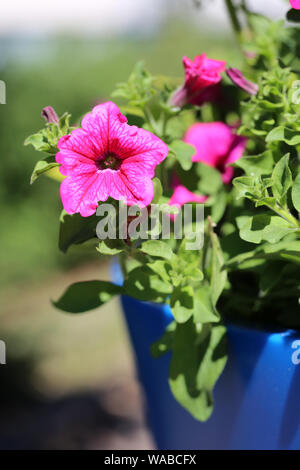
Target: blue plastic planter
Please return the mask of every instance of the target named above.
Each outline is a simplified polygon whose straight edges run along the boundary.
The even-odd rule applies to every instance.
[[[215,408],[212,417],[205,423],[197,422],[177,403],[170,392],[168,383],[169,353],[159,359],[152,359],[149,346],[162,335],[166,326],[173,319],[169,307],[146,303],[124,296],[121,300],[136,358],[138,375],[144,389],[146,400],[148,421],[159,449],[175,450],[218,449],[266,449],[270,450],[283,449],[300,449],[300,365],[294,365],[292,358],[296,351],[292,347],[295,341],[300,339],[300,332],[290,331],[278,332],[264,331],[232,326],[228,327],[229,359],[224,372],[216,385],[214,394]],[[121,277],[118,266],[114,266],[114,280],[120,283]]]

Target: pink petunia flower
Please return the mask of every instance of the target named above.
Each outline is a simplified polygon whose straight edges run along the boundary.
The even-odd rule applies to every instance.
[[[183,185],[181,183],[177,175],[174,173],[172,177],[171,186],[174,190],[174,191],[168,203],[171,206],[176,206],[181,207],[189,203],[203,203],[209,198],[206,196],[199,195],[190,191]],[[174,222],[175,217],[172,213],[170,217]]]
[[[290,0],[290,5],[291,3],[292,8],[297,9],[299,10],[300,8],[300,0]]]
[[[226,62],[207,58],[206,54],[202,54],[195,57],[194,62],[187,57],[183,57],[183,63],[185,70],[185,82],[183,86],[176,91],[171,98],[171,102],[174,106],[181,107],[187,104],[201,105],[208,101],[214,101],[219,94],[219,83],[222,79],[221,74],[225,70]]]
[[[258,93],[259,89],[258,85],[256,83],[252,82],[244,77],[243,73],[238,69],[234,68],[228,68],[226,71],[227,76],[229,77],[234,84],[249,94],[254,96]]]
[[[143,129],[128,125],[126,117],[122,115],[118,107],[112,101],[94,107],[91,113],[87,114],[82,120],[80,128],[61,138],[58,143],[59,152],[56,156],[56,161],[61,164],[60,173],[68,177],[62,182],[60,192],[63,205],[68,214],[80,213],[84,218],[96,212],[99,201],[105,201],[110,197],[116,200],[122,200],[128,205],[135,205],[146,206],[151,203],[154,193],[153,179],[155,167],[165,159],[168,153],[168,147],[163,141],[151,133]]]
[[[202,162],[219,170],[222,174],[222,179],[225,184],[230,183],[234,174],[234,169],[228,165],[241,158],[245,149],[247,139],[244,137],[236,135],[231,127],[221,122],[214,122],[210,123],[197,123],[192,125],[188,130],[185,136],[184,141],[196,147],[196,152],[192,158],[192,162]]]
[[[207,200],[207,196],[205,196],[199,195],[190,191],[184,186],[180,184],[175,187],[175,188],[172,196],[169,201],[169,205],[178,205],[181,207],[186,204],[189,203],[203,203]]]

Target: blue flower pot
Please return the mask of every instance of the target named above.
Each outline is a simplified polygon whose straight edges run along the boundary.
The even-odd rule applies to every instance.
[[[148,423],[153,433],[158,449],[177,450],[228,449],[256,450],[300,449],[300,365],[297,360],[300,356],[297,352],[295,341],[300,340],[300,333],[292,330],[284,331],[265,331],[230,325],[228,329],[229,359],[224,372],[217,383],[214,393],[215,408],[211,418],[205,423],[198,422],[176,402],[169,389],[168,380],[168,372],[170,360],[170,353],[158,359],[153,359],[150,353],[150,345],[162,336],[166,326],[172,321],[172,315],[168,306],[162,306],[138,301],[124,295],[121,300],[135,354],[138,376],[145,393]],[[116,282],[121,282],[121,274],[117,265],[113,267],[113,276]]]

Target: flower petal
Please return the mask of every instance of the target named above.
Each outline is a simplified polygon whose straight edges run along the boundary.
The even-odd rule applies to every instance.
[[[230,127],[221,122],[215,122],[211,123],[196,123],[189,128],[184,138],[185,142],[195,146],[196,152],[192,158],[192,162],[203,162],[210,166],[217,168],[221,163],[231,147],[232,141],[232,132]]]
[[[130,205],[134,204],[147,205],[151,203],[154,193],[153,178],[156,166],[166,157],[169,151],[168,146],[160,139],[151,133],[143,129],[128,125],[126,117],[122,115],[118,107],[112,101],[97,106],[82,119],[82,128],[74,130],[71,134],[60,139],[58,145],[59,151],[56,157],[56,161],[61,164],[60,171],[67,176],[61,187],[61,197],[65,210],[70,214],[78,212],[83,216],[88,216],[95,212],[99,201],[106,201],[108,197],[123,201]],[[108,157],[114,157],[120,159],[120,166],[110,168],[109,160],[106,169],[97,163]]]

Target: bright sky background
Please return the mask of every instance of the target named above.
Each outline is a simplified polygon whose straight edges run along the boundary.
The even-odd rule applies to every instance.
[[[205,0],[206,8],[196,13],[192,0],[87,0],[81,1],[77,0],[50,0],[46,1],[32,0],[6,0],[1,2],[0,17],[0,35],[24,35],[56,33],[69,33],[99,34],[107,36],[131,32],[150,31],[157,27],[170,11],[178,8],[183,15],[197,21],[205,21],[205,25],[214,24],[226,24],[224,4],[224,0]],[[254,5],[257,11],[267,12],[274,17],[283,15],[289,5],[283,0],[249,0],[250,5]]]

